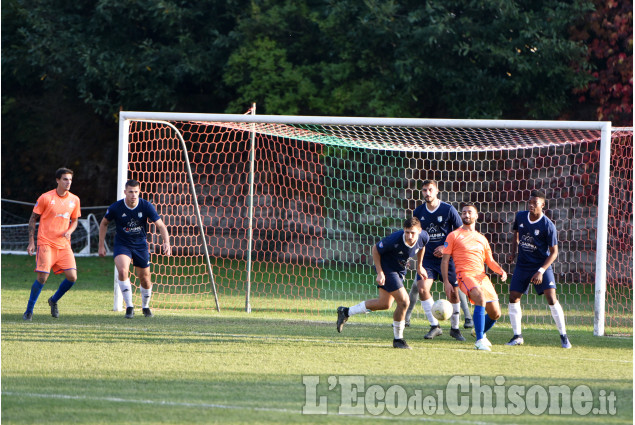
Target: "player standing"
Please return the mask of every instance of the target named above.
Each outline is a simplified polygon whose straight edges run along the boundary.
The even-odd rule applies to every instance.
[[[420,221],[414,216],[404,221],[403,229],[393,233],[372,247],[372,255],[377,275],[376,279],[379,295],[377,299],[367,300],[349,308],[341,306],[337,309],[338,316],[337,323],[337,329],[339,333],[350,316],[371,311],[386,310],[392,306],[393,301],[397,302],[393,317],[393,329],[394,333],[393,348],[411,349],[403,338],[403,333],[405,326],[405,313],[409,303],[409,297],[403,285],[403,281],[407,270],[408,259],[416,256],[416,271],[427,278],[421,263],[429,238],[426,232],[421,229]]]
[[[478,216],[478,210],[474,204],[468,203],[462,207],[461,216],[463,225],[458,229],[450,233],[446,239],[441,266],[445,286],[449,284],[449,261],[451,256],[454,260],[460,289],[467,295],[475,306],[473,316],[474,326],[477,340],[474,348],[481,350],[490,351],[491,344],[484,334],[493,326],[501,314],[498,296],[489,278],[485,272],[485,263],[496,273],[500,275],[502,282],[506,280],[507,274],[493,258],[489,243],[483,234],[476,231],[476,223]]]
[[[562,347],[569,350],[572,346],[567,337],[563,310],[556,296],[555,277],[551,266],[558,256],[557,233],[555,225],[543,212],[546,200],[544,192],[538,191],[532,191],[529,200],[529,210],[517,212],[513,226],[514,234],[512,241],[512,247],[508,262],[513,262],[518,251],[518,257],[510,285],[509,304],[509,315],[514,335],[507,345],[522,345],[524,341],[521,331],[521,323],[522,313],[520,305],[522,294],[528,292],[531,282],[539,296],[544,293],[553,318],[560,333]]]
[[[36,269],[37,277],[32,286],[28,303],[23,317],[24,321],[31,321],[34,307],[43,287],[47,280],[52,269],[55,274],[65,273],[65,278],[54,295],[48,299],[52,317],[59,317],[57,302],[75,283],[77,279],[76,261],[70,245],[71,234],[77,229],[78,219],[81,215],[79,197],[69,192],[72,183],[73,171],[67,168],[60,168],[55,173],[57,185],[56,189],[46,192],[38,198],[29,221],[29,243],[26,251],[31,256],[36,250],[36,246],[34,237],[36,224],[39,218],[39,225],[37,241]]]
[[[145,317],[153,317],[149,304],[152,288],[147,237],[147,228],[148,222],[153,222],[160,232],[162,239],[162,249],[164,255],[171,255],[171,249],[167,227],[159,216],[155,208],[151,203],[140,197],[140,183],[135,180],[128,180],[125,185],[124,193],[125,197],[110,206],[100,224],[99,239],[99,255],[103,257],[106,253],[105,244],[105,238],[109,222],[114,220],[116,227],[116,232],[113,250],[113,255],[118,275],[117,279],[126,307],[126,318],[134,318],[134,306],[132,300],[132,289],[129,277],[129,270],[131,261],[135,268],[135,273],[140,282],[142,299],[142,311]]]
[[[449,233],[462,226],[461,218],[455,208],[451,204],[438,200],[438,187],[436,181],[426,180],[423,183],[422,192],[425,203],[419,206],[414,210],[413,215],[419,219],[423,230],[427,232],[430,238],[423,260],[423,266],[427,273],[428,278],[424,280],[418,274],[410,292],[410,305],[406,314],[406,323],[409,324],[412,311],[416,304],[417,294],[431,327],[429,331],[423,338],[431,339],[443,333],[436,318],[432,315],[432,307],[434,303],[430,290],[435,279],[441,280],[441,261],[444,241]],[[455,272],[454,262],[450,258],[449,269],[449,279],[451,284],[444,287],[446,295],[453,307],[453,314],[450,320],[451,329],[450,335],[461,342],[465,340],[459,330],[459,310],[462,306],[466,318],[464,327],[469,328],[473,326],[466,298],[458,289]]]

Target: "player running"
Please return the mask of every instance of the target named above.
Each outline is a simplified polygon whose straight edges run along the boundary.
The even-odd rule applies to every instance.
[[[478,210],[474,204],[468,203],[462,207],[461,216],[463,225],[458,229],[450,233],[446,239],[441,266],[445,286],[449,284],[449,261],[451,256],[454,260],[460,290],[469,296],[471,302],[475,305],[473,315],[474,327],[477,340],[475,346],[477,350],[491,351],[491,343],[484,334],[495,324],[501,313],[498,297],[489,278],[485,272],[485,263],[496,273],[500,275],[502,282],[506,280],[507,274],[493,258],[491,248],[485,236],[478,232],[475,227],[478,216]]]
[[[514,335],[507,345],[513,346],[522,345],[524,341],[521,331],[521,322],[522,314],[520,303],[522,295],[528,293],[530,283],[533,284],[538,295],[544,294],[550,309],[553,318],[560,333],[562,347],[569,350],[572,346],[567,337],[563,310],[556,296],[556,290],[555,277],[551,266],[558,256],[557,231],[554,224],[543,212],[546,198],[544,193],[540,191],[532,191],[529,200],[529,210],[517,212],[513,226],[514,234],[512,241],[512,248],[507,261],[513,262],[518,251],[518,257],[510,285],[509,304],[509,316]]]
[[[421,301],[421,305],[431,326],[429,331],[423,338],[431,339],[443,333],[436,318],[432,315],[432,308],[434,301],[430,289],[435,279],[441,280],[441,261],[444,242],[448,234],[462,225],[461,218],[455,208],[450,204],[439,200],[437,182],[430,180],[423,181],[422,192],[425,202],[414,210],[413,215],[419,219],[423,230],[427,232],[430,238],[423,260],[423,266],[427,273],[428,278],[424,280],[418,274],[410,293],[410,305],[406,313],[406,324],[409,324],[412,311],[416,303],[417,295]],[[456,279],[454,262],[450,258],[449,269],[449,286],[444,286],[445,293],[453,308],[453,313],[450,319],[450,336],[460,341],[466,341],[459,330],[460,310],[462,307],[465,315],[465,329],[473,326],[465,295],[459,291]]]
[[[337,309],[338,316],[337,321],[337,331],[340,332],[350,316],[371,311],[388,310],[396,299],[397,303],[393,316],[394,348],[409,349],[411,348],[402,337],[405,326],[405,313],[409,303],[409,297],[403,285],[403,281],[407,270],[408,259],[416,256],[416,272],[427,278],[421,263],[425,251],[425,247],[429,240],[428,234],[421,229],[420,221],[414,216],[404,221],[403,229],[393,233],[372,247],[372,256],[377,274],[376,281],[378,288],[379,298],[365,301],[349,308],[341,306]]]
[[[78,219],[81,215],[79,198],[69,191],[72,183],[73,171],[67,168],[60,168],[55,173],[57,185],[56,189],[46,192],[38,198],[29,221],[29,243],[27,249],[29,255],[36,253],[36,269],[37,277],[32,286],[26,310],[23,316],[23,320],[32,322],[33,310],[42,289],[48,278],[51,270],[56,274],[65,273],[65,278],[60,284],[55,294],[48,299],[51,315],[55,318],[59,317],[57,302],[75,283],[77,279],[77,271],[75,258],[70,245],[71,234],[77,229]],[[39,224],[37,242],[37,251],[34,239],[36,224],[39,218]]]
[[[153,313],[149,307],[152,290],[147,233],[148,222],[153,222],[161,233],[163,255],[171,255],[171,249],[168,231],[153,205],[140,197],[140,183],[135,180],[128,180],[125,185],[124,193],[125,197],[110,206],[100,224],[98,254],[103,257],[106,253],[105,244],[105,238],[110,221],[114,221],[116,226],[116,232],[113,250],[113,255],[118,275],[117,279],[126,307],[125,318],[134,318],[134,306],[132,300],[132,289],[129,277],[129,271],[131,260],[134,265],[136,275],[140,281],[142,301],[142,311],[145,317],[152,317]]]

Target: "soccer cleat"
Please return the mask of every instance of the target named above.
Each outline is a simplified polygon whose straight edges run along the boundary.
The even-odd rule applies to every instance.
[[[475,344],[475,348],[476,350],[487,351],[491,351],[491,349],[489,345],[484,341],[486,339],[485,338],[478,340]]]
[[[58,310],[57,303],[52,300],[52,297],[48,299],[48,303],[50,307],[51,315],[52,317],[57,318],[59,317],[59,312]]]
[[[405,327],[410,327],[410,322],[411,321],[407,320],[405,322]]]
[[[337,320],[337,331],[341,333],[342,329],[344,325],[347,321],[349,316],[348,316],[346,307],[340,306],[337,310],[338,317]]]
[[[146,317],[153,317],[153,314],[150,308],[142,308],[143,315]]]
[[[23,315],[23,320],[26,321],[32,321],[33,313],[31,312],[25,312]]]
[[[522,336],[523,335],[514,335],[512,338],[506,345],[511,346],[523,345],[524,344],[524,340]]]
[[[560,336],[562,344],[562,348],[567,349],[573,348],[572,347],[572,345],[568,339],[567,335],[566,334]]]
[[[424,337],[424,339],[432,339],[443,334],[442,330],[441,330],[440,326],[431,326],[430,330]]]
[[[485,333],[484,332],[482,340],[484,344],[488,346],[489,347],[493,346],[492,345],[492,344],[487,337]]]
[[[458,328],[456,329],[451,329],[450,332],[450,336],[454,338],[458,341],[465,341],[465,339]]]
[[[132,319],[134,316],[134,307],[127,307],[126,309],[125,318],[130,319]]]
[[[412,349],[406,342],[404,339],[394,339],[393,342],[393,346],[394,348],[407,349]]]
[[[465,329],[469,329],[474,327],[474,325],[472,319],[465,319],[464,326]]]

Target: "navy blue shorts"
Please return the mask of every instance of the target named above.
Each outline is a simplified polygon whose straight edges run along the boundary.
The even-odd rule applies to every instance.
[[[137,248],[133,249],[129,247],[121,245],[115,245],[113,248],[113,257],[117,257],[119,255],[125,255],[131,258],[134,266],[140,268],[147,268],[150,266],[149,257],[149,252],[147,247],[142,248]]]
[[[438,280],[442,282],[443,278],[441,271],[440,263],[427,263],[424,261],[422,265],[424,269],[425,269],[429,279]],[[451,260],[448,266],[448,277],[450,284],[454,287],[458,287],[458,283],[453,262]],[[417,275],[416,281],[422,280],[417,273]]]
[[[538,269],[523,270],[517,267],[514,271],[510,285],[510,292],[513,291],[525,294],[528,294],[532,276],[536,273]],[[534,285],[537,294],[542,295],[546,289],[552,288],[556,289],[555,277],[552,269],[550,266],[543,275],[542,283],[538,285]]]
[[[384,272],[385,276],[385,282],[383,286],[377,285],[377,287],[385,290],[390,293],[404,287],[403,282],[404,276],[396,272]]]

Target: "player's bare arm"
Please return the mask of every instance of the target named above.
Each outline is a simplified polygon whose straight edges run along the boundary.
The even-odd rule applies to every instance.
[[[72,219],[71,218],[69,227],[63,236],[68,240],[70,241],[72,233],[75,231],[78,225],[78,219]]]
[[[416,262],[417,266],[416,268],[418,275],[422,277],[423,280],[427,280],[428,276],[426,271],[422,264],[423,259],[425,252],[425,247],[424,247],[417,253],[417,257]]]
[[[374,264],[377,272],[377,276],[376,279],[377,285],[382,286],[385,284],[385,275],[382,268],[381,263],[381,256],[379,252],[377,250],[376,246],[372,246],[372,255]]]
[[[169,256],[171,255],[171,248],[169,235],[167,227],[163,221],[160,219],[155,222],[155,224],[158,228],[162,238],[162,246],[163,254]]]
[[[443,278],[444,286],[445,287],[446,287],[450,284],[448,276],[450,254],[443,254],[442,260],[441,263],[441,273]]]
[[[100,222],[99,235],[98,249],[98,253],[100,257],[104,257],[106,254],[105,241],[105,237],[107,232],[108,226],[110,221],[108,220],[104,217]]]
[[[509,263],[513,263],[515,260],[517,252],[518,243],[519,235],[518,231],[515,231],[512,238],[510,251],[507,259]]]
[[[27,253],[32,256],[35,251],[36,247],[35,240],[35,232],[36,224],[40,217],[40,215],[34,212],[30,216],[28,227],[29,237],[29,243],[27,249]]]

